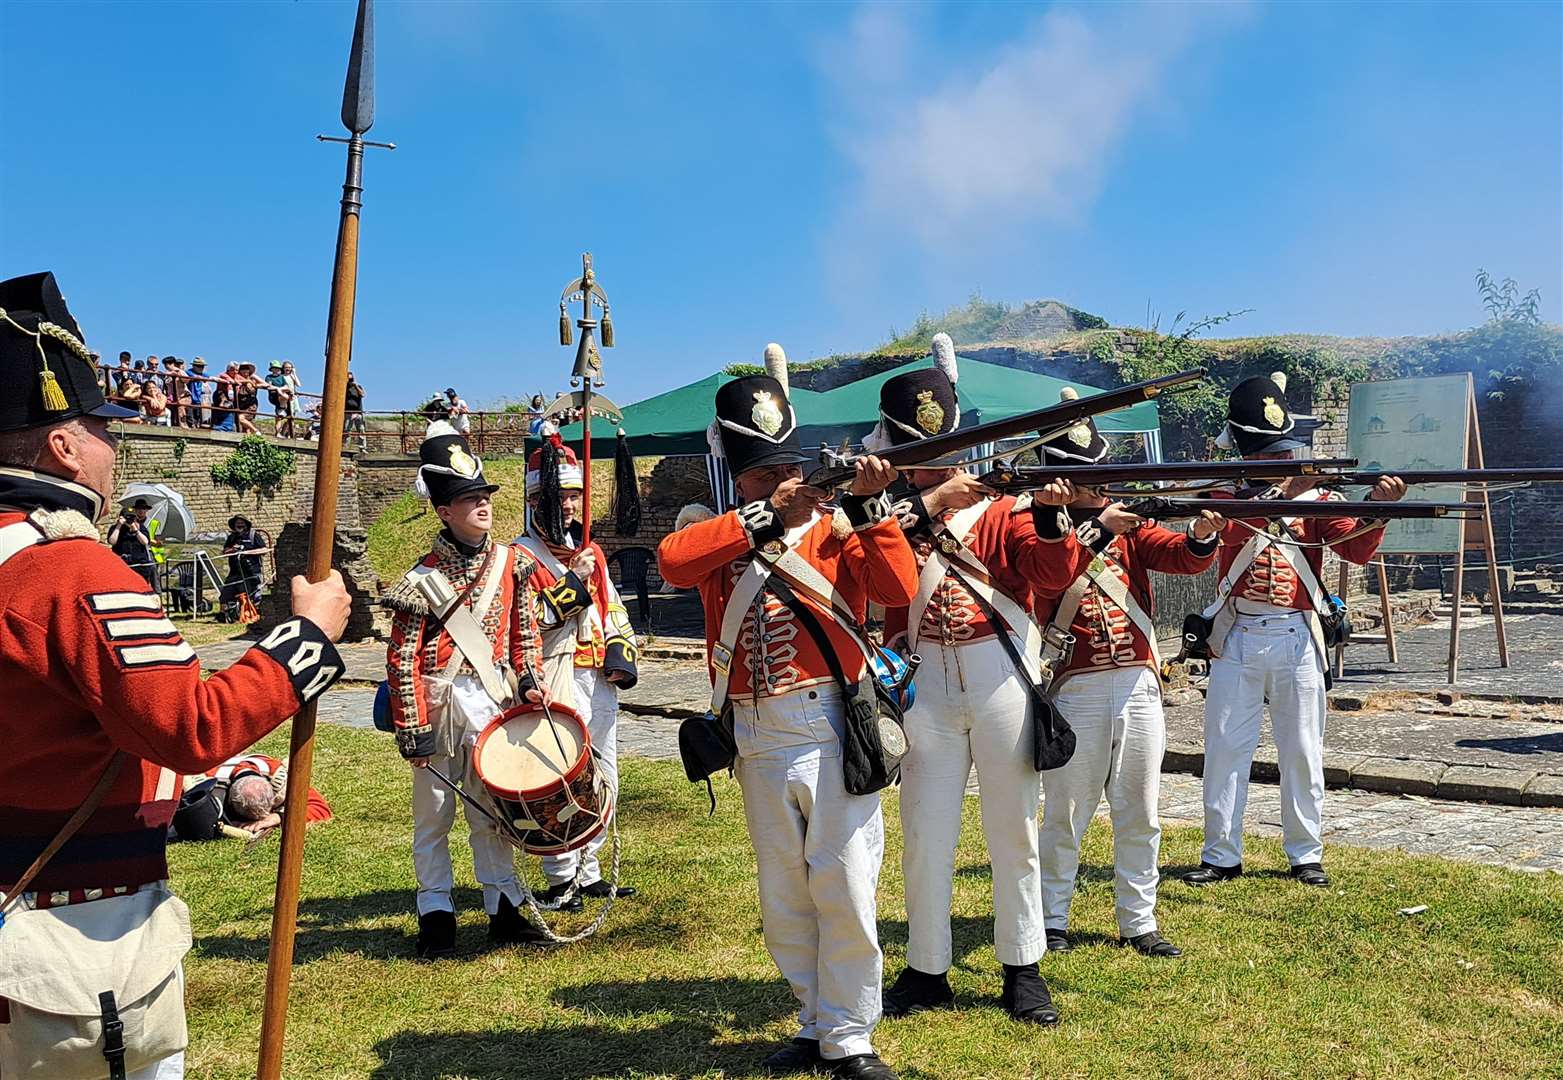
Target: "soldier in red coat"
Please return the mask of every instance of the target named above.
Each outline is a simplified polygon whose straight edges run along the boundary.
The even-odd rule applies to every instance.
[[[796,416],[787,398],[785,357],[774,344],[767,347],[767,374],[735,379],[718,389],[711,442],[730,462],[741,507],[674,531],[658,547],[661,577],[676,588],[698,587],[704,605],[715,709],[730,716],[749,834],[757,857],[763,932],[768,949],[798,998],[800,1029],[795,1039],[763,1063],[768,1072],[809,1072],[821,1066],[851,1080],[894,1080],[895,1073],[874,1054],[870,1037],[881,1012],[882,957],[877,938],[876,890],[884,846],[879,793],[853,795],[846,790],[842,740],[847,706],[829,657],[841,664],[843,680],[859,680],[866,661],[852,630],[834,613],[837,602],[860,624],[868,601],[903,608],[916,592],[916,564],[884,494],[895,469],[874,456],[863,461],[838,510],[823,505],[829,493],[803,484]],[[834,601],[795,596],[808,621],[779,594],[765,570],[791,553],[807,564],[806,576],[834,595]]]
[[[921,657],[915,703],[905,716],[910,749],[903,763],[900,805],[905,840],[903,862],[908,920],[907,966],[884,995],[885,1013],[892,1016],[954,1005],[947,974],[953,959],[950,917],[955,859],[968,777],[976,764],[984,835],[992,871],[994,950],[1003,969],[1002,1003],[1014,1020],[1052,1025],[1060,1018],[1037,964],[1045,949],[1039,878],[1037,815],[1042,787],[1033,749],[1035,689],[1023,663],[1028,644],[1038,638],[1031,611],[1031,593],[1066,571],[1056,546],[1038,539],[1030,501],[994,495],[963,469],[908,469],[913,491],[895,507],[917,557],[921,578],[911,604],[886,611],[886,637],[892,646]],[[879,424],[864,442],[867,449],[908,444],[947,433],[959,427],[958,370],[952,340],[942,332],[933,338],[934,365],[900,373],[881,385]],[[1058,500],[1065,492],[1058,486],[1037,496]]]
[[[1037,617],[1046,626],[1054,702],[1076,733],[1076,751],[1066,765],[1043,774],[1044,812],[1041,834],[1041,896],[1049,951],[1069,951],[1068,923],[1083,836],[1105,796],[1113,831],[1116,917],[1120,940],[1146,956],[1172,958],[1182,952],[1159,932],[1155,912],[1159,875],[1159,779],[1165,747],[1165,723],[1150,573],[1197,574],[1213,563],[1221,518],[1208,511],[1184,535],[1140,518],[1083,486],[1065,511],[1038,519],[1038,533],[1057,544],[1058,562],[1069,570],[1037,593]],[[1043,460],[1061,465],[1100,463],[1110,448],[1089,418],[1052,438],[1042,446]],[[1050,642],[1073,639],[1067,650],[1057,650]]]
[[[99,540],[95,523],[113,501],[116,435],[109,424],[132,414],[104,402],[89,353],[51,273],[0,282],[0,696],[0,743],[0,904],[12,959],[32,941],[49,940],[49,921],[68,923],[98,952],[77,961],[46,951],[0,970],[0,1073],[75,1074],[83,1065],[25,1059],[40,971],[74,971],[93,984],[77,988],[103,1003],[103,1015],[83,1018],[74,1042],[52,1052],[103,1055],[114,1074],[165,1079],[182,1075],[183,1024],[172,1032],[112,1034],[128,990],[101,973],[135,967],[135,957],[167,957],[168,977],[152,993],[181,993],[177,959],[189,946],[188,917],[167,887],[166,839],[184,774],[203,771],[251,745],[331,685],[344,669],[333,643],[346,624],[350,602],[338,573],[314,586],[297,577],[292,583],[293,617],[278,625],[228,669],[204,679],[194,651],[164,614],[158,595]],[[84,822],[24,885],[29,869],[96,789],[102,793]],[[138,970],[138,987],[154,973]]]
[[[1326,886],[1330,882],[1322,867],[1323,743],[1328,684],[1325,630],[1330,602],[1322,586],[1323,553],[1327,547],[1349,562],[1367,563],[1383,538],[1383,523],[1344,517],[1292,521],[1229,521],[1223,530],[1217,599],[1205,613],[1213,622],[1208,644],[1213,661],[1206,701],[1204,779],[1205,841],[1200,867],[1183,877],[1189,884],[1206,885],[1235,877],[1242,872],[1242,826],[1251,761],[1258,743],[1263,712],[1268,701],[1278,757],[1283,841],[1292,876],[1305,885]],[[1246,458],[1288,458],[1308,446],[1315,418],[1293,414],[1286,397],[1284,373],[1247,379],[1232,390],[1222,446],[1235,445]],[[1264,497],[1304,499],[1320,498],[1310,478],[1299,476]],[[1368,498],[1393,502],[1404,496],[1405,484],[1396,477],[1382,477]]]

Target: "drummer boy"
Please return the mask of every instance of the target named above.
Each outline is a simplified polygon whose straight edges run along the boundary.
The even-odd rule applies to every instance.
[[[517,909],[523,900],[514,867],[514,850],[487,819],[447,786],[446,779],[481,799],[481,785],[473,766],[473,749],[481,732],[505,707],[521,699],[543,700],[533,675],[541,669],[541,647],[529,577],[534,566],[523,550],[491,541],[493,484],[486,480],[464,437],[443,421],[431,425],[420,448],[421,463],[414,489],[428,498],[443,525],[430,551],[384,598],[395,614],[387,662],[392,717],[401,754],[413,765],[413,862],[418,885],[418,957],[432,959],[454,954],[456,930],[449,836],[460,801],[469,827],[475,874],[482,887],[490,942],[498,945],[542,939]]]

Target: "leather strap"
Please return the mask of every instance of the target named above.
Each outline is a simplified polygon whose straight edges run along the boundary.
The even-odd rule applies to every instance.
[[[28,885],[60,849],[85,823],[99,806],[122,769],[128,755],[125,751],[117,749],[85,800],[76,810],[50,842],[11,888],[0,894],[0,920],[4,913],[16,904]]]

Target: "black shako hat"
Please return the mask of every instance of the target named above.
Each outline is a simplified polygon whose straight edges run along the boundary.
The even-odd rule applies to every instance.
[[[1233,389],[1229,398],[1227,425],[1216,444],[1225,449],[1235,446],[1243,455],[1291,450],[1311,445],[1311,436],[1320,423],[1315,416],[1294,414],[1286,397],[1287,378],[1284,372],[1274,372],[1269,377],[1257,376],[1244,380]]]
[[[932,339],[932,366],[917,368],[897,374],[880,385],[879,424],[864,438],[863,447],[870,453],[948,433],[959,427],[959,402],[956,390],[958,372],[952,339],[946,333],[938,333]]]
[[[796,417],[787,396],[786,356],[780,345],[771,343],[764,349],[767,374],[740,377],[721,386],[715,396],[715,419],[708,429],[708,442],[714,455],[727,458],[733,477],[752,469],[784,464],[800,464],[811,459],[802,451],[797,432]]]
[[[462,495],[475,491],[495,492],[500,486],[487,481],[483,474],[481,460],[471,454],[467,439],[446,422],[438,421],[430,425],[420,449],[421,463],[415,483],[415,491],[436,506],[447,505]]]
[[[106,403],[98,378],[98,370],[52,274],[46,271],[0,281],[0,433],[45,426],[87,414],[113,419],[135,417],[134,411]]]
[[[1052,463],[1093,464],[1099,463],[1107,457],[1110,447],[1095,425],[1094,419],[1087,417],[1043,442],[1040,447],[1043,464]],[[1080,394],[1072,387],[1065,386],[1060,392],[1060,401],[1077,400]]]

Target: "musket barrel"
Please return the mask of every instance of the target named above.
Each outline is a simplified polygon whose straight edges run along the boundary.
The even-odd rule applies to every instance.
[[[1143,517],[1167,519],[1194,517],[1207,510],[1231,519],[1318,518],[1356,518],[1364,520],[1457,517],[1479,514],[1484,509],[1480,503],[1468,502],[1449,503],[1404,501],[1374,502],[1339,500],[1291,500],[1184,498],[1151,497],[1127,502],[1126,509]]]
[[[1555,467],[1534,468],[1494,468],[1431,470],[1347,470],[1326,478],[1330,485],[1353,486],[1372,486],[1385,476],[1397,477],[1410,485],[1425,484],[1532,483],[1563,482],[1563,468]]]
[[[1337,459],[1233,460],[1229,461],[1084,464],[1052,464],[994,469],[980,478],[983,483],[997,490],[1012,493],[1040,488],[1057,478],[1092,487],[1135,482],[1199,482],[1229,480],[1276,480],[1325,474],[1329,471],[1355,468],[1355,459]]]

